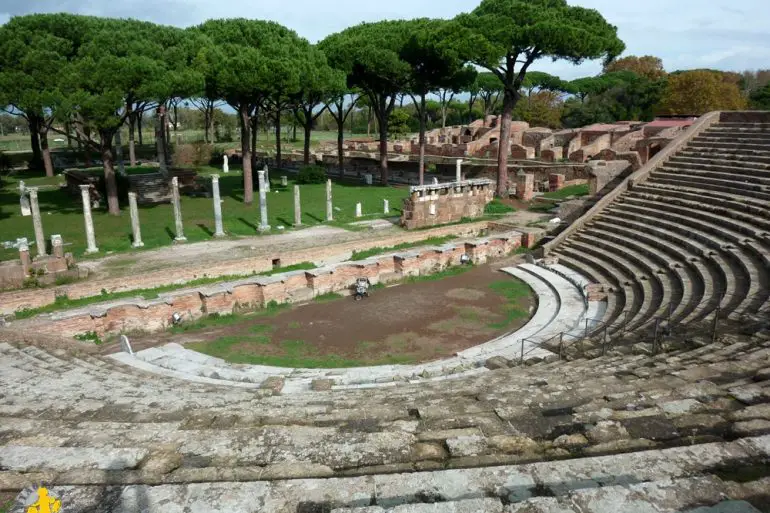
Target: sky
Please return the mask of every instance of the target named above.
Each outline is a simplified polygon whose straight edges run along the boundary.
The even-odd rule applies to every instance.
[[[609,22],[618,27],[619,36],[627,44],[625,55],[654,55],[662,58],[666,70],[705,68],[738,71],[770,68],[770,0],[568,0],[570,4],[597,9]],[[114,17],[129,17],[183,27],[197,24],[211,18],[245,17],[273,20],[291,28],[313,43],[328,35],[360,22],[421,17],[450,18],[461,12],[472,10],[478,3],[474,0],[333,0],[324,2],[317,0],[293,0],[286,2],[266,0],[27,0],[0,0],[0,25],[12,16],[40,12],[65,12]],[[578,66],[565,62],[541,60],[532,68],[568,79],[598,74],[601,70],[600,62],[586,62]]]

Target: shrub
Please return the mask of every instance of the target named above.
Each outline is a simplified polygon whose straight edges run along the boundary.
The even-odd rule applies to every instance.
[[[325,183],[327,179],[325,167],[317,166],[304,166],[299,172],[297,178],[297,184],[318,184]]]
[[[197,167],[207,165],[211,162],[214,146],[210,144],[202,142],[197,142],[189,144],[181,144],[175,145],[173,155],[173,166],[179,168]]]

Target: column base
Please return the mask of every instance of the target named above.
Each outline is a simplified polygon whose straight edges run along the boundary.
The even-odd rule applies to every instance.
[[[86,249],[85,253],[88,254],[98,253],[99,251],[98,247],[94,248],[92,248]]]
[[[261,233],[268,232],[271,230],[271,226],[269,225],[261,225],[258,227],[258,231]]]
[[[221,238],[226,236],[226,233],[222,232],[217,232],[216,234],[215,232],[213,236],[217,238]]]
[[[183,243],[187,241],[186,237],[176,237],[174,240],[175,243]]]
[[[301,224],[303,223],[294,223],[293,226],[294,227],[296,228],[304,226]]]
[[[132,247],[135,248],[139,248],[144,247],[144,243],[143,242],[140,242],[136,243],[132,243]]]

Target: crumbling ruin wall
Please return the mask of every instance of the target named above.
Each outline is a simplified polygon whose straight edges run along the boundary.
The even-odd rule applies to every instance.
[[[452,223],[465,219],[473,219],[483,216],[485,207],[493,198],[493,181],[486,179],[411,187],[409,197],[404,200],[400,224],[407,229],[413,229]]]

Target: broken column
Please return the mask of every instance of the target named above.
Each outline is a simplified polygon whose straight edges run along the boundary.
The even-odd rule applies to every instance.
[[[271,192],[271,188],[270,187],[271,185],[269,175],[269,170],[267,164],[265,164],[263,169],[264,173],[264,182],[266,186],[266,192]]]
[[[31,260],[29,252],[28,240],[24,238],[17,239],[17,244],[23,272],[24,276],[28,276],[30,272],[31,266]]]
[[[94,253],[99,251],[96,245],[93,221],[91,212],[90,185],[80,185],[85,225],[87,244],[86,253]]]
[[[327,179],[326,190],[326,221],[333,221],[333,216],[332,193],[332,181],[329,179]]]
[[[221,202],[219,184],[219,176],[215,174],[211,176],[212,182],[212,192],[214,212],[215,222],[215,230],[214,237],[222,237],[226,235],[223,229],[223,224],[221,208]]]
[[[39,208],[38,193],[38,187],[31,187],[28,188],[32,218],[37,248],[37,254],[42,257],[46,255],[46,244],[42,225],[42,221]]]
[[[534,175],[530,173],[517,174],[517,183],[516,194],[517,198],[523,201],[528,201],[532,200],[534,191]]]
[[[174,214],[176,234],[174,241],[177,242],[185,242],[186,238],[184,235],[181,209],[181,205],[178,181],[178,177],[174,176],[171,181],[172,191],[172,199]]]
[[[229,160],[227,155],[223,155],[223,162],[222,169],[223,173],[229,173]]]
[[[549,174],[549,192],[556,192],[564,187],[565,179],[565,174]]]
[[[300,189],[298,185],[294,185],[294,226],[301,226],[301,214],[300,193]]]
[[[266,174],[266,165],[264,169],[258,171],[259,196],[260,210],[260,223],[258,229],[261,232],[265,232],[270,231],[270,225],[268,225],[266,191],[267,193]]]
[[[56,234],[51,236],[52,255],[57,258],[63,258],[64,256],[63,240],[61,235]]]
[[[134,192],[129,192],[128,194],[130,215],[133,238],[132,247],[137,248],[144,246],[141,236],[141,232],[139,218],[137,202],[137,194]]]
[[[461,183],[462,179],[462,163],[463,163],[462,159],[457,159],[456,162],[456,181]]]
[[[358,218],[362,217],[362,205],[359,201],[356,205],[355,210],[355,217]]]
[[[389,202],[389,200],[385,199],[383,201],[383,212],[386,214],[390,213]]]

